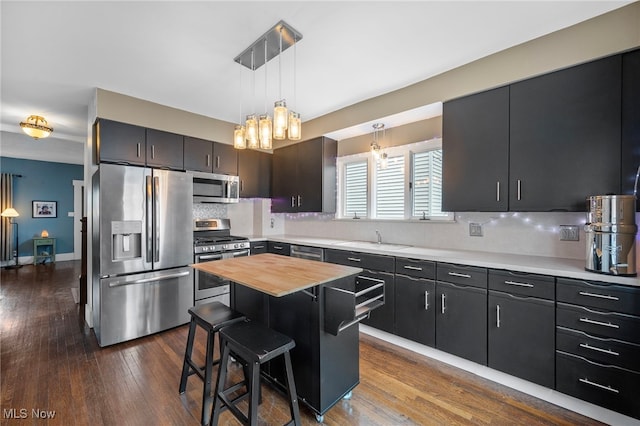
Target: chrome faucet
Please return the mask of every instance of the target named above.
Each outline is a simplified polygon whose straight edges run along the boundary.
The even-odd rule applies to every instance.
[[[379,230],[374,231],[376,232],[377,236],[377,242],[378,244],[382,244],[382,240],[381,233],[380,234]]]

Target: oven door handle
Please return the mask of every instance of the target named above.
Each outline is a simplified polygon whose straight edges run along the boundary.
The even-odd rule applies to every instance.
[[[242,251],[237,251],[231,252],[232,256],[234,257],[238,257],[249,256],[249,250],[240,250]]]
[[[200,263],[204,261],[215,260],[220,260],[224,257],[223,256],[222,254],[213,254],[209,255],[198,255],[196,258],[196,263]]]

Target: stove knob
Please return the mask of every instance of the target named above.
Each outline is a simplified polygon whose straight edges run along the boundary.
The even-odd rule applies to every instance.
[[[235,249],[239,248],[239,244],[234,244],[234,248],[237,248]]]

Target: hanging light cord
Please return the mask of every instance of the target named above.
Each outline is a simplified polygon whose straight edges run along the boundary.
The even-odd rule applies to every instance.
[[[242,59],[240,59],[240,66],[241,64],[240,71],[240,103],[239,120],[239,124],[242,125],[242,113],[243,95],[243,91],[242,72]]]
[[[264,55],[265,63],[264,61],[265,69],[265,89],[264,106],[265,114],[268,115],[267,104],[267,53],[267,41],[265,37],[264,50]]]
[[[297,75],[297,57],[296,53],[297,49],[297,37],[294,33],[294,74],[293,78],[294,82],[294,107],[296,111],[298,111],[297,100],[297,79],[296,81]]]
[[[282,58],[282,27],[280,28],[279,37],[279,88],[279,100],[282,100],[282,74],[281,70],[282,66],[281,64]]]
[[[255,112],[255,98],[256,100],[255,91],[255,67],[254,58],[255,52],[252,48],[251,55],[251,67],[253,75],[252,89],[253,95],[253,106]]]

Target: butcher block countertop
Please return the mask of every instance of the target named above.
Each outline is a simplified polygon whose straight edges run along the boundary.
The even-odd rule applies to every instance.
[[[338,279],[354,275],[363,272],[361,268],[340,265],[280,255],[266,253],[256,255],[211,261],[190,265],[195,269],[212,274],[276,297],[280,297]]]

